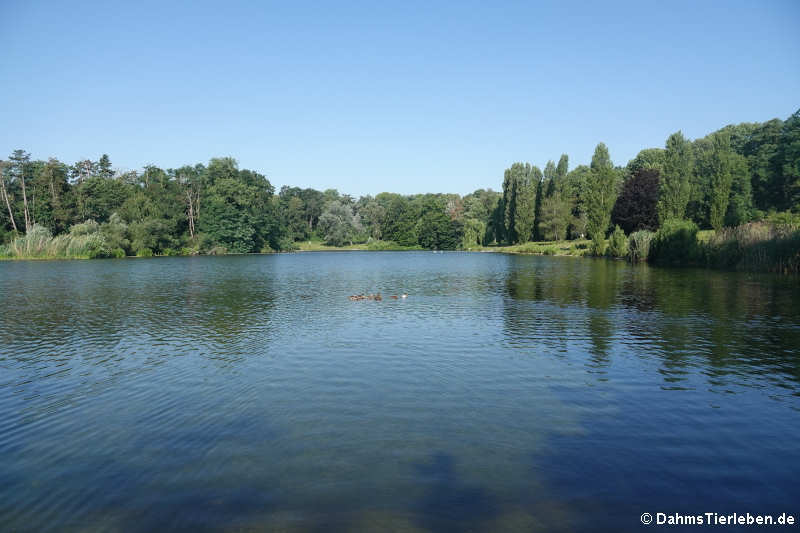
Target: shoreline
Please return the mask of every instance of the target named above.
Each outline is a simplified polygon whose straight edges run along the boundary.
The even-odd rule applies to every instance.
[[[296,243],[298,248],[286,252],[329,252],[372,251],[411,251],[434,252],[444,251],[452,252],[497,253],[507,253],[517,255],[534,255],[582,257],[588,255],[590,240],[586,239],[577,239],[575,240],[547,241],[533,241],[522,244],[506,245],[475,246],[459,250],[433,250],[417,247],[409,247],[393,245],[371,245],[366,243],[354,244],[341,247],[330,246],[317,241],[300,241]]]
[[[0,262],[7,261],[62,261],[104,259],[145,259],[171,257],[213,257],[270,255],[281,254],[327,252],[343,253],[348,252],[433,252],[494,253],[517,255],[606,259],[627,262],[632,265],[643,264],[654,266],[685,268],[697,268],[718,271],[775,274],[782,276],[795,276],[799,274],[790,270],[774,270],[754,268],[737,268],[720,264],[691,262],[687,263],[653,263],[649,261],[641,261],[633,263],[625,259],[606,255],[598,256],[592,255],[590,251],[591,240],[584,239],[569,241],[537,241],[514,245],[506,245],[478,246],[462,250],[432,250],[414,247],[371,245],[364,243],[338,247],[325,245],[317,241],[298,243],[298,247],[293,250],[244,253],[188,254],[155,255],[151,256],[131,256],[98,258],[69,256],[61,257],[28,256],[22,257],[0,257]],[[709,235],[701,235],[698,241],[708,241]]]
[[[519,245],[483,246],[460,250],[433,250],[415,247],[370,247],[366,244],[357,244],[340,247],[331,246],[315,243],[311,246],[300,247],[293,250],[244,253],[165,255],[141,256],[130,255],[122,257],[110,258],[68,257],[39,257],[35,256],[15,257],[0,257],[0,261],[49,261],[72,260],[117,259],[143,259],[173,257],[213,257],[270,255],[300,253],[334,252],[338,253],[351,252],[422,252],[441,253],[445,252],[476,253],[504,253],[514,255],[529,255],[571,257],[583,257],[588,256],[588,240],[574,241],[549,241],[531,242]]]
[[[591,257],[583,246],[563,246],[564,243],[571,243],[579,241],[561,241],[559,242],[534,242],[518,245],[477,247],[463,250],[434,250],[419,248],[402,247],[370,248],[363,244],[359,244],[342,247],[338,247],[322,245],[311,248],[299,248],[294,250],[242,253],[166,255],[138,256],[132,255],[121,257],[92,258],[88,257],[39,257],[35,256],[21,257],[0,257],[0,261],[81,261],[101,259],[146,259],[176,257],[186,258],[191,257],[213,257],[248,256],[313,253],[328,252],[342,253],[351,252],[417,252],[440,253],[503,253],[513,255],[529,255],[559,257]],[[585,242],[590,241],[580,241],[581,245]]]

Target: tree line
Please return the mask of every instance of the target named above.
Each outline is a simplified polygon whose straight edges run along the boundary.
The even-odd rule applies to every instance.
[[[654,231],[670,220],[690,220],[700,228],[717,230],[767,218],[775,213],[800,211],[800,110],[784,121],[775,119],[762,123],[746,123],[727,126],[702,138],[690,141],[679,131],[669,136],[663,148],[645,148],[624,167],[612,165],[607,146],[598,143],[589,166],[581,165],[568,172],[568,155],[562,155],[557,165],[550,160],[543,171],[527,163],[514,163],[505,173],[501,199],[494,216],[497,241],[520,244],[529,240],[558,240],[567,238],[590,237],[597,251],[603,247],[603,241],[616,225],[628,234],[641,230]]]
[[[702,138],[689,141],[680,131],[669,136],[663,148],[645,148],[625,166],[615,166],[604,143],[597,144],[591,163],[570,169],[567,154],[541,168],[529,163],[514,163],[504,172],[501,192],[482,188],[468,195],[448,194],[405,195],[386,193],[356,198],[333,189],[322,191],[284,186],[277,192],[264,174],[240,168],[233,158],[213,158],[209,163],[170,169],[150,165],[139,171],[117,172],[108,155],[68,165],[56,159],[34,160],[23,150],[16,150],[0,163],[0,242],[6,244],[23,235],[38,232],[42,239],[64,236],[91,237],[91,256],[264,252],[294,249],[298,241],[317,239],[335,246],[367,242],[431,249],[468,249],[481,246],[591,237],[593,253],[603,253],[609,233],[617,226],[623,235],[643,230],[653,231],[673,220],[688,220],[700,227],[718,230],[760,220],[781,212],[794,216],[800,211],[800,110],[785,120],[729,125]]]

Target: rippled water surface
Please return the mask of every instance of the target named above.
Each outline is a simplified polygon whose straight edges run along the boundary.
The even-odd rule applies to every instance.
[[[598,260],[457,253],[379,253],[375,252],[57,262],[2,262],[0,270],[0,529],[15,531],[549,531],[636,530],[642,512],[736,512],[800,514],[800,284],[797,279],[692,270],[663,270]],[[349,301],[349,294],[382,292],[384,301]],[[407,300],[387,298],[407,291]]]

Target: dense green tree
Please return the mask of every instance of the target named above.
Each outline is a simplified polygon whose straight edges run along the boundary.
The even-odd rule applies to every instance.
[[[451,250],[459,248],[462,244],[463,230],[462,224],[448,215],[446,201],[442,199],[428,196],[424,199],[422,208],[423,214],[419,221],[417,231],[419,245],[425,248],[445,250]]]
[[[531,240],[541,240],[542,236],[541,231],[539,226],[542,216],[541,212],[542,202],[545,196],[544,178],[540,178],[536,183],[534,208],[533,211],[534,222],[533,229],[531,233]],[[551,179],[549,183],[553,183]]]
[[[604,143],[599,143],[596,148],[591,163],[591,171],[587,185],[586,198],[587,229],[592,239],[598,242],[604,239],[610,224],[612,210],[617,197],[618,187],[617,173],[612,164],[607,147]]]
[[[34,199],[36,200],[33,206],[33,218],[40,224],[48,228],[56,234],[66,231],[72,220],[73,215],[69,205],[69,199],[68,166],[55,159],[51,158],[46,162],[36,161],[33,181],[35,192]]]
[[[97,176],[92,176],[79,182],[73,189],[75,194],[77,217],[82,220],[91,219],[101,223],[107,221],[111,215],[123,205],[132,193],[130,186],[118,180],[104,178]]]
[[[463,200],[463,216],[466,218],[487,221],[491,212],[491,205],[484,202],[480,195],[480,191],[476,191],[470,195],[465,196]]]
[[[131,246],[135,254],[148,256],[155,254],[161,254],[177,245],[169,227],[164,220],[157,218],[148,218],[142,221],[134,223],[130,225],[130,234],[132,238]]]
[[[309,233],[312,233],[316,227],[324,205],[324,194],[320,191],[308,188],[307,188],[300,191],[300,196],[303,201],[305,214],[305,218],[308,224]]]
[[[205,173],[207,182],[211,185],[213,185],[218,181],[224,179],[235,180],[239,179],[238,163],[234,158],[228,157],[221,157],[217,158],[213,158],[210,160]],[[145,167],[146,171],[150,167]],[[156,171],[152,174],[158,174]]]
[[[738,154],[731,152],[728,156],[728,162],[733,177],[731,189],[730,198],[725,216],[725,226],[737,226],[751,221],[753,217],[752,186],[747,164],[746,159]]]
[[[498,201],[494,209],[487,225],[487,231],[485,239],[486,244],[491,243],[499,244],[506,241],[505,230],[503,220],[503,209],[502,196]]]
[[[504,240],[510,243],[517,242],[517,232],[515,226],[517,204],[518,184],[510,168],[504,171],[504,177],[502,187],[502,196],[501,207],[503,214],[503,230]]]
[[[359,202],[359,212],[363,226],[368,236],[373,239],[381,239],[383,234],[383,226],[386,215],[386,209],[380,203],[370,196],[362,198]]]
[[[541,182],[542,173],[538,168],[527,163],[515,163],[504,172],[502,205],[504,210],[504,230],[505,240],[510,243],[524,242],[529,240],[533,237],[535,217],[535,207],[538,188]]]
[[[100,231],[104,237],[108,245],[111,250],[121,250],[122,254],[130,254],[132,250],[129,238],[129,228],[120,215],[113,213],[107,223],[100,226]]]
[[[547,240],[560,240],[565,238],[567,230],[572,218],[572,211],[570,203],[567,199],[562,198],[560,192],[556,191],[553,195],[545,198],[542,203],[541,208],[541,220],[539,226],[543,238]]]
[[[785,210],[790,209],[796,212],[800,211],[800,109],[784,123],[778,147],[774,160],[775,174],[774,185],[778,196],[773,203],[778,210]]]
[[[569,159],[567,154],[562,154],[559,159],[556,169],[555,175],[556,179],[559,183],[565,178],[568,173],[569,169]]]
[[[208,167],[207,180],[210,184],[204,192],[198,227],[200,233],[204,234],[209,241],[231,252],[239,253],[256,252],[266,248],[280,247],[285,236],[279,230],[277,209],[272,199],[274,189],[263,175],[250,171],[239,171],[235,160],[229,158],[211,159]]]
[[[692,170],[692,152],[690,143],[685,139],[682,133],[678,131],[670,136],[667,140],[664,156],[663,171],[661,176],[658,209],[659,219],[662,224],[668,219],[683,219],[690,196],[690,177]]]
[[[690,193],[684,217],[695,222],[699,227],[706,228],[711,227],[709,216],[710,210],[711,188],[711,173],[714,148],[711,134],[703,138],[697,139],[692,143],[693,164],[690,185]]]
[[[477,245],[486,245],[502,240],[502,236],[498,238],[495,226],[495,211],[500,199],[500,194],[490,189],[479,189],[464,197],[462,201],[463,206],[464,238],[464,249]],[[472,240],[476,233],[480,234]]]
[[[587,231],[586,226],[587,219],[586,212],[586,204],[588,185],[591,175],[591,168],[586,165],[580,165],[568,173],[563,182],[559,188],[562,198],[570,199],[572,206],[572,218],[568,230],[568,234],[575,237],[584,237]]]
[[[548,181],[546,189],[544,191],[544,197],[550,197],[554,195],[557,191],[558,189],[556,179],[555,179]]]
[[[755,123],[740,124],[733,126],[727,126],[721,130],[730,133],[732,150],[746,158],[750,175],[752,194],[755,208],[765,211],[774,206],[778,197],[775,192],[779,189],[776,182],[777,173],[774,163],[780,142],[783,125],[783,121],[774,119],[761,124]]]
[[[591,170],[588,165],[580,165],[568,173],[560,187],[561,194],[565,197],[574,199],[576,203],[575,210],[581,210],[585,202],[586,184],[588,183]]]
[[[475,218],[465,218],[463,222],[463,235],[461,248],[469,250],[468,249],[484,244],[486,236],[487,223],[483,220]]]
[[[540,195],[542,179],[542,171],[537,167],[526,164],[526,167],[516,167],[516,175],[518,182],[516,214],[515,226],[517,238],[517,242],[526,242],[532,240],[535,234],[536,208]]]
[[[718,230],[723,227],[733,184],[733,158],[740,157],[732,152],[730,145],[730,136],[725,134],[719,134],[712,137],[713,148],[711,152],[709,173],[710,181],[709,221],[714,229]]]
[[[378,200],[388,200],[386,211],[383,238],[403,246],[413,246],[417,245],[417,223],[420,213],[414,204],[406,197],[399,195],[378,195]]]
[[[297,196],[292,196],[288,201],[285,207],[287,216],[286,222],[288,231],[292,239],[296,241],[306,239],[309,235],[309,228],[305,216],[305,211],[302,199]]]
[[[255,206],[252,192],[247,185],[233,178],[218,178],[207,190],[204,200],[198,226],[200,232],[208,236],[211,241],[225,248],[228,252],[241,253],[251,252],[255,250],[255,234],[254,219],[252,212]]]
[[[304,203],[302,199],[302,189],[285,186],[281,188],[279,195],[282,218],[282,222],[286,229],[292,241],[306,240],[310,235],[311,229],[306,219],[306,211]]]
[[[98,162],[97,167],[97,172],[98,176],[105,178],[112,178],[114,174],[109,156],[106,154],[102,154],[102,155]]]
[[[146,190],[136,187],[119,208],[113,211],[120,214],[127,223],[140,222],[148,218],[157,218],[160,214],[157,207]]]
[[[701,227],[711,227],[718,229],[725,225],[736,225],[749,221],[752,216],[751,178],[745,157],[735,152],[732,145],[731,128],[724,128],[692,143],[694,158],[692,189],[687,211],[687,216]]]
[[[338,201],[342,200],[347,203],[347,199],[342,199],[340,194],[337,189],[328,189],[323,192],[323,206],[332,201]]]
[[[541,208],[541,202],[544,197],[548,197],[553,195],[556,189],[557,169],[553,161],[549,160],[545,166],[545,170],[543,174],[544,182],[541,188],[543,195],[539,202],[539,208]],[[537,211],[537,221],[540,215]]]
[[[662,171],[664,167],[665,157],[665,150],[660,148],[648,148],[640,151],[635,158],[630,161],[626,167],[626,179],[633,176],[638,171],[642,169],[654,169]]]
[[[548,182],[556,178],[556,166],[552,159],[548,161],[545,166],[543,174],[543,179]]]

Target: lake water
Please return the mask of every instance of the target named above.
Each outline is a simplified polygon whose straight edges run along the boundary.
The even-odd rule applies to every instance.
[[[642,512],[800,514],[800,284],[796,278],[639,267],[603,260],[459,253],[352,253],[0,263],[0,529],[7,531],[619,531],[664,529],[639,523]],[[350,294],[382,292],[384,301],[349,301]],[[388,298],[407,291],[407,300]]]

